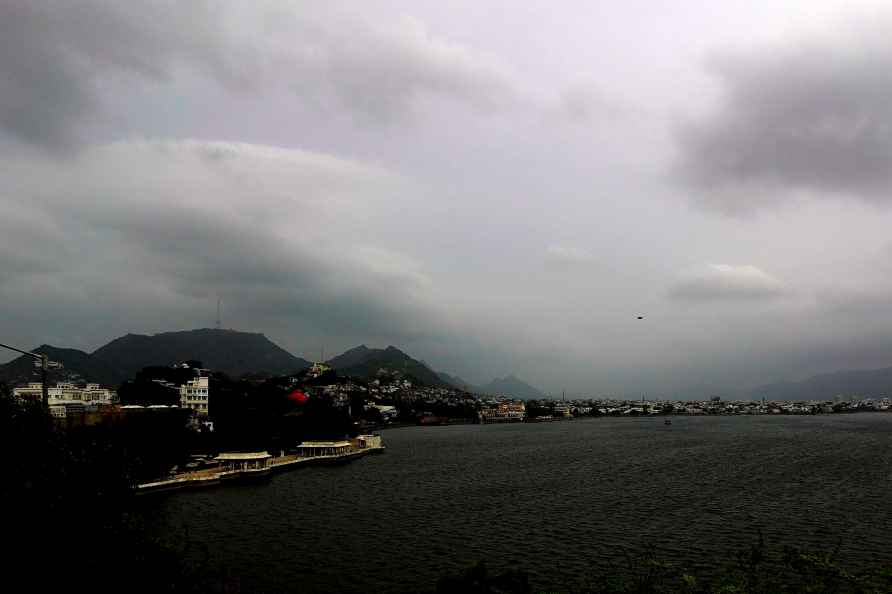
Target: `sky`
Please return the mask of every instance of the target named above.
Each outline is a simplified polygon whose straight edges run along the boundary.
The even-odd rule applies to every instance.
[[[90,351],[125,333],[150,333],[213,326],[219,298],[224,327],[262,333],[294,354],[315,360],[357,345],[397,346],[436,368],[477,384],[511,373],[555,395],[677,395],[750,390],[757,385],[841,369],[892,365],[892,42],[892,9],[884,2],[841,0],[710,2],[374,1],[355,2],[237,1],[152,2],[4,0],[0,11],[0,341],[31,348],[44,343]]]

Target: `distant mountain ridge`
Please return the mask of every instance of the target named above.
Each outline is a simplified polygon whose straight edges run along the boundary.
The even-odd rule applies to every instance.
[[[296,372],[309,367],[310,363],[287,352],[262,334],[213,329],[199,329],[146,335],[128,334],[108,343],[90,354],[74,349],[61,349],[47,345],[40,347],[38,352],[46,352],[51,360],[61,362],[65,368],[51,375],[58,379],[73,377],[109,385],[116,385],[133,376],[144,367],[156,365],[164,366],[191,359],[201,361],[206,367],[236,377],[249,373],[280,375]],[[38,380],[31,359],[24,355],[0,367],[0,381],[12,384]]]
[[[59,348],[46,344],[32,350],[36,353],[46,354],[49,360],[63,364],[61,369],[51,368],[48,372],[48,381],[54,382],[72,379],[111,385],[119,384],[123,379],[118,371],[110,367],[103,361],[96,359],[86,352],[77,349]],[[23,355],[5,364],[0,365],[0,381],[11,385],[40,381],[41,377],[40,369],[34,366],[34,360],[30,357]]]
[[[439,387],[450,387],[449,383],[443,380],[440,375],[423,362],[415,359],[393,346],[389,346],[383,349],[375,348],[370,348],[363,344],[348,350],[341,354],[328,360],[327,363],[341,375],[356,377],[364,379],[374,379],[380,370],[396,371],[411,377],[425,385]]]
[[[271,341],[263,334],[210,328],[145,335],[129,334],[112,341],[94,352],[93,356],[130,377],[144,367],[151,365],[166,365],[189,359],[198,359],[209,369],[218,370],[235,377],[250,373],[263,373],[277,375],[292,373],[308,368],[311,363],[288,352]]]
[[[480,393],[490,395],[510,396],[517,398],[544,398],[546,395],[540,390],[513,375],[509,375],[503,378],[497,378],[486,384],[478,387]]]
[[[750,395],[754,400],[764,397],[768,400],[829,400],[838,395],[847,395],[869,397],[892,396],[892,366],[880,369],[846,370],[816,375],[799,382],[781,382],[763,385],[751,391]]]
[[[479,392],[479,387],[457,376],[442,372],[437,372],[437,373],[441,380],[454,387],[468,392],[475,393]]]
[[[78,350],[42,345],[35,352],[46,352],[51,360],[62,363],[63,369],[50,371],[50,382],[69,380],[91,382],[115,386],[135,376],[142,368],[150,366],[165,366],[188,360],[199,360],[207,368],[235,377],[251,373],[267,375],[287,375],[310,367],[311,363],[286,351],[260,333],[205,328],[148,335],[130,333],[115,339],[90,353]],[[483,386],[476,386],[456,376],[435,371],[423,361],[414,358],[392,345],[385,348],[371,348],[363,344],[330,359],[326,362],[342,375],[374,380],[380,370],[398,372],[425,385],[436,387],[450,387],[475,393],[526,398],[541,398],[545,396],[541,391],[512,375],[496,379]],[[22,356],[0,366],[0,382],[15,385],[39,380],[40,374],[29,357]]]

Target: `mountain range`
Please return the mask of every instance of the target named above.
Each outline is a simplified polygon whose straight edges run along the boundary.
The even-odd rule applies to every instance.
[[[389,346],[383,349],[369,347],[363,344],[327,361],[327,363],[341,375],[372,379],[382,370],[398,371],[428,386],[450,387],[474,393],[491,395],[508,396],[519,398],[541,398],[546,397],[540,390],[512,375],[496,379],[482,386],[476,386],[456,376],[434,370],[424,362],[415,359],[393,346]]]
[[[164,365],[192,359],[199,360],[206,368],[221,371],[235,378],[250,373],[281,375],[296,372],[309,367],[311,363],[288,352],[271,341],[264,334],[222,329],[199,329],[187,331],[169,332],[152,335],[127,334],[98,349],[91,355],[122,373],[125,379],[131,377],[143,367],[151,365]]]
[[[507,396],[524,399],[536,399],[545,398],[546,396],[542,391],[534,387],[513,375],[509,375],[502,378],[497,378],[486,384],[477,387],[476,391],[482,394],[493,395]]]
[[[50,360],[60,362],[64,369],[50,371],[50,380],[75,379],[116,386],[146,366],[164,366],[187,360],[200,360],[204,366],[236,377],[249,373],[280,375],[297,372],[310,366],[309,362],[291,354],[272,342],[262,334],[218,329],[198,329],[149,335],[128,334],[110,342],[91,353],[73,349],[66,349],[45,345],[38,348],[35,352],[46,353]],[[15,384],[38,380],[39,376],[30,357],[24,355],[0,366],[0,382]]]
[[[70,379],[116,385],[132,377],[144,366],[167,365],[191,359],[201,361],[206,367],[237,377],[247,374],[283,375],[297,372],[310,366],[310,362],[289,353],[261,334],[219,329],[197,329],[148,335],[128,334],[112,341],[91,353],[73,349],[43,345],[34,350],[64,365],[64,370],[50,370],[50,381]],[[424,362],[413,358],[394,346],[381,349],[360,345],[329,360],[329,364],[342,375],[371,379],[382,369],[400,372],[426,385],[457,388],[480,394],[509,396],[517,398],[544,398],[543,392],[513,375],[495,379],[487,384],[476,386],[456,376],[436,371]],[[848,370],[816,375],[803,381],[774,383],[761,386],[747,393],[732,393],[709,386],[699,386],[697,393],[770,400],[828,400],[839,394],[872,397],[892,395],[892,366],[883,369]],[[22,356],[0,366],[0,382],[15,384],[39,380],[39,373],[28,356]]]
[[[107,385],[115,385],[120,382],[120,374],[101,360],[94,358],[88,353],[76,349],[60,348],[45,344],[31,351],[40,354],[46,354],[50,361],[58,362],[64,365],[62,369],[51,368],[48,373],[48,379],[52,382],[79,378],[85,381],[95,382]],[[34,365],[35,361],[30,357],[23,355],[13,360],[0,366],[0,381],[12,385],[24,383],[31,381],[40,381],[40,370]]]
[[[752,398],[758,400],[763,397],[769,400],[829,400],[838,395],[871,397],[892,396],[892,366],[880,369],[846,370],[816,375],[799,382],[780,382],[761,386],[749,392]]]

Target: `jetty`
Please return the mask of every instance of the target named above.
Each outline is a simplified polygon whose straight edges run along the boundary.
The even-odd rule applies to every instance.
[[[136,494],[142,494],[184,489],[212,487],[225,484],[249,482],[267,479],[274,473],[306,466],[340,464],[371,454],[383,453],[385,449],[380,435],[361,435],[349,440],[333,441],[305,441],[298,445],[293,453],[274,456],[265,451],[257,452],[223,452],[215,458],[218,466],[208,469],[179,473],[166,479],[136,485]]]

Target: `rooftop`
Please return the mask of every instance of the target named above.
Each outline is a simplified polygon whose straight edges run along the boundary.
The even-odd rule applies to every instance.
[[[265,451],[263,452],[238,452],[222,453],[217,456],[215,460],[254,460],[270,458],[272,456]]]

